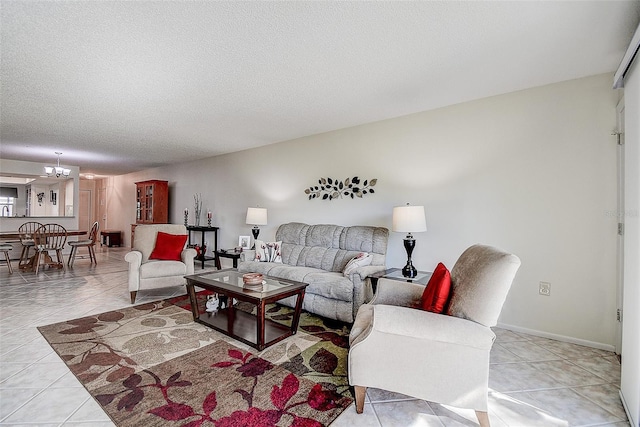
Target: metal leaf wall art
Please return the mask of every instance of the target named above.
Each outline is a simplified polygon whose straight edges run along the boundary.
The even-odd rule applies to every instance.
[[[352,178],[346,178],[344,181],[330,178],[319,178],[318,185],[314,185],[306,189],[304,193],[308,195],[309,200],[315,199],[330,200],[346,197],[357,198],[361,198],[367,194],[375,194],[373,187],[377,184],[377,179],[364,180],[363,183],[357,176]]]

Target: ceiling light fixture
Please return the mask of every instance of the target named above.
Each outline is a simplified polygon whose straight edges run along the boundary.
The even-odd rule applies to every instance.
[[[50,166],[45,166],[44,168],[45,172],[49,177],[55,175],[56,178],[64,177],[68,177],[70,174],[71,170],[66,168],[62,168],[60,165],[60,159],[59,161],[60,155],[63,153],[59,152],[55,152],[56,155],[57,153],[57,166],[54,167]]]

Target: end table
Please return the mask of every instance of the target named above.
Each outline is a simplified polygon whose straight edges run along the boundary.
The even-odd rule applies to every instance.
[[[237,268],[238,261],[242,253],[231,249],[225,251],[219,250],[215,252],[216,261],[215,261],[217,270],[220,270],[221,268],[220,258],[227,258],[233,260],[233,268]]]
[[[212,252],[214,255],[214,257],[208,257],[203,254],[199,257],[195,257],[194,261],[201,261],[201,268],[204,269],[205,265],[205,261],[215,259],[216,265],[220,264],[217,258],[217,237],[218,227],[202,226],[187,226],[188,234],[188,244],[191,245],[191,232],[201,232],[201,244],[205,246],[205,233],[209,232],[213,232],[214,234],[213,248]]]
[[[410,278],[403,276],[401,268],[392,268],[374,274],[367,277],[371,280],[372,288],[375,295],[378,279],[383,278],[394,280],[403,281],[421,284],[426,286],[433,272],[418,271],[416,277]]]

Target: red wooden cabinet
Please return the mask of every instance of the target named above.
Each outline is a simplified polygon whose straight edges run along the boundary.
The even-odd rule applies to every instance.
[[[149,224],[168,223],[168,181],[152,180],[136,182],[136,224]]]

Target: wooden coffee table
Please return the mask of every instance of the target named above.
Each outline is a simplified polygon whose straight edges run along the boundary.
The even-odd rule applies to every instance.
[[[266,283],[258,290],[243,286],[242,274],[233,268],[219,271],[186,276],[188,292],[194,321],[201,323],[255,348],[260,351],[296,333],[299,321],[305,290],[309,284],[265,276]],[[290,327],[265,318],[265,305],[293,295],[297,295],[296,305],[293,319]],[[199,314],[195,286],[208,290],[228,298],[228,306],[215,312]],[[257,309],[256,316],[234,307],[233,299],[255,305]]]

